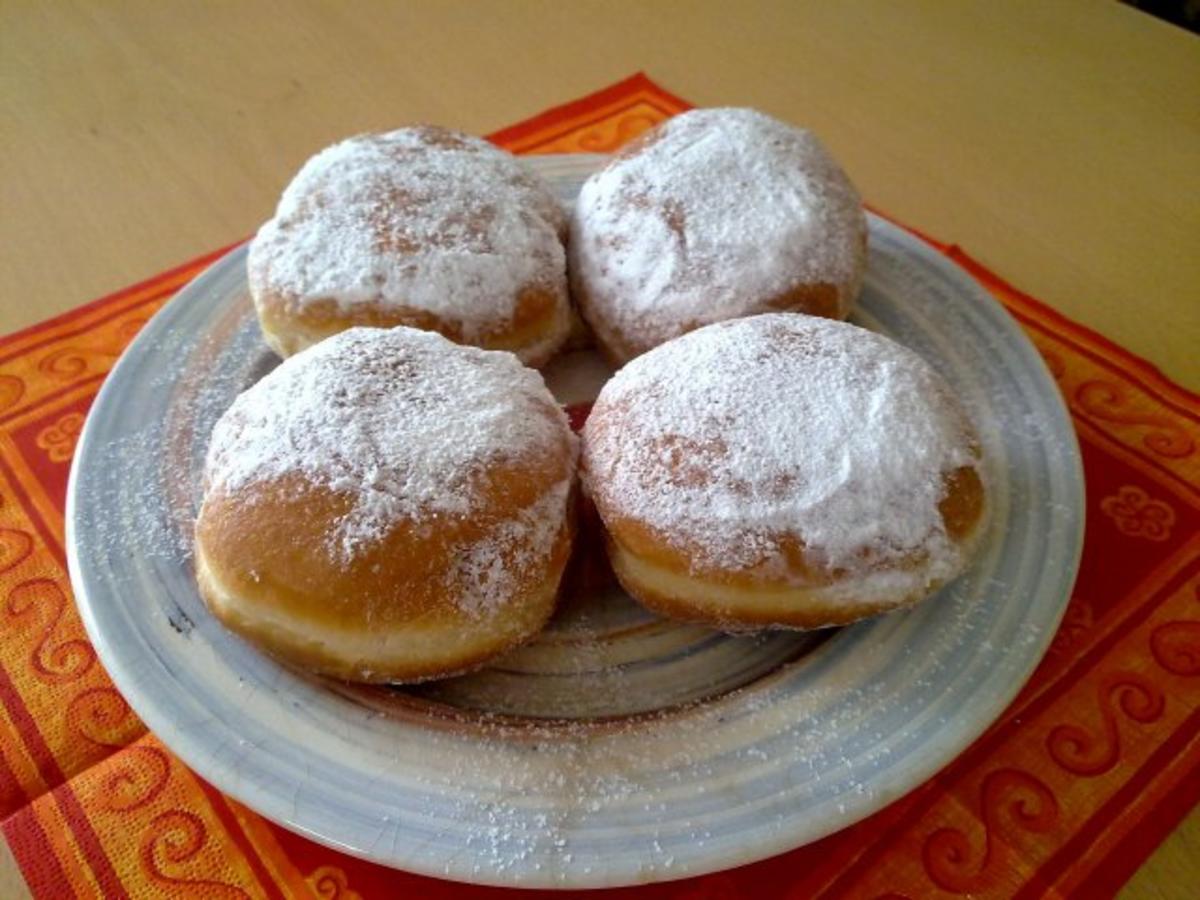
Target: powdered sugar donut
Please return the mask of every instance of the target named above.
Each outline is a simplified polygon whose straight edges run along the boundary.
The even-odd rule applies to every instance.
[[[809,628],[840,624],[918,601],[963,571],[983,529],[986,502],[978,443],[970,421],[945,381],[917,355],[887,338],[846,323],[797,314],[768,314],[707,326],[658,347],[630,362],[602,389],[583,431],[583,480],[608,530],[610,559],[623,586],[644,604],[669,616],[705,622],[732,630],[769,626]]]
[[[603,349],[614,362],[623,362],[667,340],[708,323],[769,311],[794,311],[845,319],[859,291],[866,263],[866,223],[860,200],[849,179],[812,134],[750,109],[701,109],[679,115],[651,130],[584,183],[571,224],[570,271],[573,294]]]
[[[564,247],[566,215],[547,187],[515,157],[481,139],[440,128],[423,126],[355,137],[325,149],[307,162],[284,192],[274,217],[261,227],[249,248],[248,281],[266,342],[283,357],[354,325],[387,327],[405,325],[436,331],[459,343],[513,351],[530,366],[545,363],[565,340],[569,329]]]
[[[292,357],[236,399],[214,429],[205,467],[206,489],[196,525],[196,571],[201,592],[213,612],[228,626],[281,658],[327,674],[358,681],[412,681],[463,671],[535,634],[549,618],[571,543],[570,508],[577,441],[538,372],[523,367],[513,355],[456,345],[434,333],[402,327],[391,330],[352,328]]]

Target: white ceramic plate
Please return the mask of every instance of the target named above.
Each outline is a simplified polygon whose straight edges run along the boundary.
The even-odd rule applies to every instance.
[[[899,228],[872,217],[869,273],[856,321],[896,337],[931,361],[962,393],[974,413],[990,467],[994,519],[983,551],[972,571],[918,608],[826,634],[735,637],[655,620],[612,587],[594,556],[580,565],[562,615],[541,639],[478,674],[419,689],[347,688],[284,669],[229,633],[208,614],[194,586],[189,547],[203,454],[212,424],[234,398],[277,362],[261,341],[246,292],[244,248],[232,252],[187,287],[144,328],[106,381],[83,430],[72,473],[66,523],[75,596],[92,640],[118,688],[150,728],[196,772],[264,816],[338,849],[411,871],[470,882],[547,887],[611,886],[678,878],[751,862],[818,839],[875,811],[942,768],[997,717],[1033,669],[1054,633],[1076,573],[1083,532],[1083,485],[1077,444],[1059,395],[1036,351],[1001,307],[958,267]],[[607,373],[596,357],[580,353],[556,361],[547,377],[567,404],[591,399]],[[531,160],[569,201],[599,157],[544,157]]]

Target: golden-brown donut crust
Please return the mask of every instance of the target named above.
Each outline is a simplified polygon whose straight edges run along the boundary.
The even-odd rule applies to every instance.
[[[722,569],[707,562],[676,535],[666,536],[632,518],[607,510],[603,498],[593,498],[607,531],[607,546],[614,573],[627,592],[653,611],[670,618],[735,631],[774,627],[811,629],[842,625],[887,611],[912,605],[943,585],[937,580],[914,592],[896,594],[882,601],[853,598],[854,575],[824,569],[795,536],[781,540],[784,569],[774,565],[770,571]],[[951,538],[968,549],[978,541],[986,512],[986,492],[976,469],[962,466],[944,478],[944,496],[939,506],[944,526]],[[688,593],[664,589],[656,578],[643,576],[630,564],[631,559],[688,583]],[[918,553],[905,559],[888,561],[889,568],[917,568],[924,561]],[[735,606],[721,604],[717,598],[724,587],[743,595]],[[755,605],[753,594],[777,594],[776,603]],[[696,595],[708,595],[713,603],[698,605]]]
[[[565,270],[566,215],[546,187],[504,151],[470,135],[432,126],[417,126],[383,134],[357,136],[327,149],[308,162],[285,192],[275,215],[252,240],[247,262],[248,282],[267,344],[284,358],[347,328],[406,326],[434,331],[458,343],[514,352],[528,365],[539,366],[551,359],[571,329]],[[326,246],[348,247],[342,255],[320,256]],[[463,291],[471,301],[455,302]]]
[[[529,367],[540,368],[554,356],[570,329],[569,313],[563,309],[558,294],[533,285],[519,293],[511,322],[468,340],[460,324],[423,310],[390,303],[362,303],[350,310],[343,310],[332,300],[298,304],[287,294],[262,286],[254,297],[265,341],[279,356],[286,358],[350,327],[387,328],[405,326],[436,332],[458,343],[471,344],[485,349],[515,352]]]
[[[886,338],[849,325],[807,316],[773,314],[714,324],[658,347],[628,364],[603,388],[584,427],[582,476],[605,529],[614,573],[631,596],[663,615],[734,631],[766,627],[811,628],[838,625],[917,602],[962,572],[982,537],[988,512],[978,438],[947,384],[917,356]],[[819,384],[825,393],[846,385],[846,397],[809,397]],[[879,410],[895,405],[899,419]]]
[[[573,528],[568,487],[574,476],[574,442],[561,411],[547,392],[523,407],[527,422],[544,419],[538,450],[483,460],[469,482],[470,514],[440,514],[418,509],[411,515],[397,515],[383,528],[359,540],[349,556],[329,539],[353,511],[354,492],[295,469],[230,487],[210,456],[209,479],[195,527],[197,581],[202,595],[220,621],[279,659],[327,675],[367,683],[417,681],[465,671],[538,633],[552,613],[571,545]],[[464,604],[478,587],[458,564],[464,549],[482,546],[497,554],[493,564],[514,577],[513,589],[480,607]],[[552,497],[568,498],[562,519],[548,535],[547,553],[532,553],[526,532],[512,530],[519,517]],[[364,332],[352,330],[309,352],[323,352]],[[441,341],[448,351],[476,354]],[[284,366],[302,363],[300,355]],[[370,417],[370,405],[358,412]]]
[[[404,681],[437,677],[466,670],[537,633],[553,612],[558,584],[569,553],[572,530],[566,520],[544,565],[523,575],[520,589],[510,598],[505,616],[483,628],[453,602],[464,587],[447,581],[458,545],[480,539],[570,474],[569,453],[536,466],[496,467],[476,515],[466,520],[445,520],[435,529],[411,522],[399,522],[384,537],[358,553],[350,566],[331,566],[324,555],[315,551],[348,510],[347,498],[295,475],[255,489],[255,497],[233,496],[219,490],[206,496],[196,523],[196,539],[205,574],[199,581],[204,597],[224,623],[282,659],[327,675],[361,681]],[[368,666],[344,657],[317,641],[289,641],[260,620],[267,613],[298,621],[313,636],[342,630],[367,634],[394,629],[441,627],[467,632],[481,630],[433,667],[424,661],[412,666],[405,657],[375,660]]]
[[[582,318],[594,339],[595,345],[607,362],[616,368],[656,346],[658,342],[634,330],[623,329],[613,317],[609,316],[593,297],[585,280],[576,276],[576,268],[569,271],[572,297]],[[753,307],[746,307],[745,315],[772,312],[794,312],[839,319],[845,317],[847,309],[842,301],[847,289],[828,283],[816,283],[796,286],[780,294],[767,297]],[[677,321],[675,329],[677,335],[685,334],[710,323],[694,319]],[[863,253],[865,257],[866,239],[863,235]]]
[[[478,514],[467,521],[446,520],[435,529],[409,522],[398,522],[388,534],[358,553],[350,566],[331,565],[324,555],[315,551],[349,508],[346,498],[295,476],[257,487],[253,498],[216,491],[205,498],[196,526],[199,584],[206,601],[223,623],[281,659],[321,673],[350,680],[383,682],[422,680],[465,671],[537,633],[553,613],[558,585],[572,545],[570,521],[564,521],[546,564],[522,574],[520,589],[507,601],[505,615],[483,624],[462,611],[453,601],[464,587],[447,581],[457,545],[479,539],[537,500],[538,495],[570,475],[566,455],[537,467],[497,468]],[[413,628],[444,628],[469,637],[457,641],[437,664],[425,659],[410,663],[412,648],[392,659],[352,660],[320,640],[320,636],[345,632],[367,635]],[[292,620],[307,633],[308,639],[293,639],[269,623],[276,618]]]
[[[795,312],[846,319],[860,290],[866,267],[867,227],[860,200],[848,178],[810,133],[748,109],[701,109],[682,114],[651,129],[621,151],[583,185],[574,213],[568,249],[571,293],[609,362],[620,365],[665,341],[716,321],[771,312]]]

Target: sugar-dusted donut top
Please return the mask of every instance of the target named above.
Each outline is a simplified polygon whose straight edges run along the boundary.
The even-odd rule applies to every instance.
[[[806,283],[856,287],[865,258],[865,220],[860,200],[850,181],[813,134],[748,108],[697,109],[669,120],[595,174],[583,186],[572,223],[572,260],[593,298],[622,332],[660,342],[680,332],[679,325],[713,322],[765,309],[762,303]],[[841,316],[853,298],[843,290]]]
[[[391,329],[352,328],[288,359],[237,398],[214,428],[205,466],[206,491],[242,497],[249,503],[288,476],[302,476],[304,484],[350,497],[349,509],[330,536],[329,557],[349,561],[400,522],[437,527],[440,520],[478,515],[490,489],[489,468],[495,464],[530,466],[548,485],[530,507],[512,509],[512,521],[490,533],[495,545],[462,548],[461,563],[479,570],[461,574],[500,588],[504,572],[492,571],[519,548],[538,557],[547,555],[563,524],[574,468],[575,438],[562,411],[537,372],[523,366],[512,354],[458,345],[435,333],[402,327]],[[558,471],[545,462],[565,457],[570,461]]]
[[[956,567],[962,554],[947,535],[939,508],[948,474],[959,467],[979,465],[973,427],[945,381],[916,354],[885,337],[845,323],[797,314],[769,314],[710,325],[662,345],[626,364],[602,390],[584,430],[584,484],[607,515],[631,519],[649,527],[704,566],[741,570],[769,567],[781,556],[781,540],[799,541],[807,557],[832,572],[854,572],[926,554],[933,576]]]
[[[360,305],[404,307],[426,312],[458,327],[467,341],[498,331],[512,318],[521,291],[535,287],[565,298],[565,257],[560,236],[565,230],[565,216],[552,194],[521,161],[481,139],[438,127],[420,126],[350,138],[321,151],[307,162],[284,191],[274,216],[260,228],[251,245],[247,266],[252,290],[258,297],[268,291],[296,309],[331,303],[344,310]]]

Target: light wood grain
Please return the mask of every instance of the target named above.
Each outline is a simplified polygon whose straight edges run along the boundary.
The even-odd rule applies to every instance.
[[[310,152],[347,133],[421,119],[485,132],[643,69],[699,104],[747,103],[818,129],[873,203],[945,239],[957,241],[1013,282],[1155,362],[1191,387],[1200,387],[1200,252],[1200,166],[1194,165],[1200,136],[1200,48],[1192,35],[1115,3],[1033,2],[759,4],[752,12],[723,3],[238,3],[6,4],[0,22],[0,139],[5,149],[0,237],[8,263],[0,330],[31,322],[249,233],[269,212],[281,186]]]
[[[1200,389],[1200,40],[1120,4],[1038,0],[810,3],[552,2],[442,3],[7,3],[0,7],[0,240],[4,259],[0,333],[31,323],[248,234],[268,215],[280,189],[306,156],[345,134],[426,120],[484,133],[642,70],[696,104],[749,104],[816,129],[844,163],[870,202],[934,235],[960,244],[1012,282],[1155,363],[1186,385]],[[1193,815],[1136,876],[1125,897],[1180,897],[1200,880],[1200,817]]]
[[[0,840],[0,896],[10,900],[29,900],[32,896],[26,883],[22,876],[10,849],[5,841]]]

